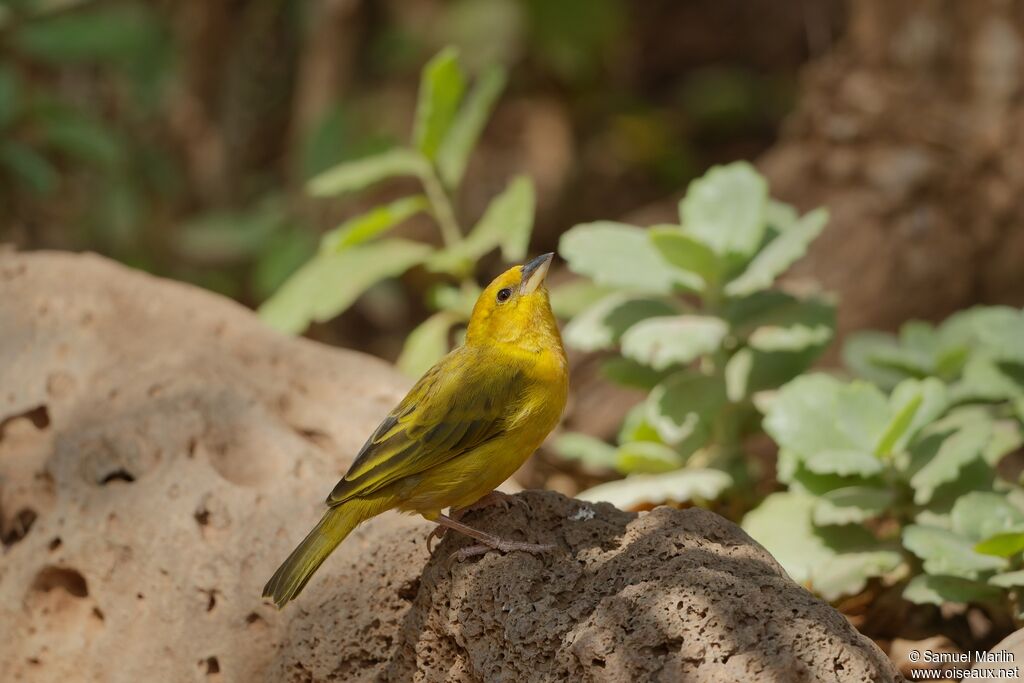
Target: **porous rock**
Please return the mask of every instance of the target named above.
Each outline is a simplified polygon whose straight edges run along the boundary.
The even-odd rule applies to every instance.
[[[734,525],[708,512],[659,509],[641,516],[540,492],[519,495],[511,507],[470,513],[467,521],[506,537],[557,545],[545,556],[492,553],[457,564],[448,558],[468,541],[449,535],[429,557],[425,546],[426,522],[388,513],[359,528],[324,565],[299,599],[280,613],[260,600],[262,583],[320,514],[320,501],[382,415],[398,400],[409,383],[378,360],[275,334],[235,303],[188,286],[165,282],[90,255],[0,253],[0,530],[4,543],[0,576],[0,681],[555,681],[897,680],[898,676],[880,651],[831,608],[791,582],[772,558]]]

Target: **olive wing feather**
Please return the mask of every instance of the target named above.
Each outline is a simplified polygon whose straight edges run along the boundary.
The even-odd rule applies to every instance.
[[[489,362],[478,354],[467,355],[464,348],[452,353],[425,374],[402,401],[383,421],[361,449],[346,475],[339,481],[327,500],[328,505],[337,505],[353,497],[368,494],[407,476],[418,474],[472,449],[500,435],[504,430],[523,392],[523,376],[514,369]]]

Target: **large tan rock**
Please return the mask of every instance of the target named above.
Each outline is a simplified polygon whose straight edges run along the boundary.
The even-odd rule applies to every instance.
[[[320,502],[362,441],[409,384],[377,360],[278,335],[265,328],[247,310],[209,293],[153,278],[92,256],[0,253],[0,530],[4,545],[0,575],[0,681],[594,681],[893,680],[898,677],[880,651],[828,606],[791,582],[771,557],[734,525],[708,512],[660,510],[639,516],[546,493],[525,493],[509,511],[494,509],[470,515],[472,523],[505,536],[557,544],[548,556],[492,554],[455,565],[447,558],[467,540],[450,536],[428,557],[425,522],[388,513],[359,528],[325,564],[298,601],[279,613],[259,600],[263,581],[320,514]]]

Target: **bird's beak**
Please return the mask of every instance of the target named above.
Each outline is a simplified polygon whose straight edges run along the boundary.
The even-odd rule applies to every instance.
[[[537,257],[522,266],[521,289],[521,294],[529,294],[535,291],[545,279],[547,273],[554,256],[552,252]]]

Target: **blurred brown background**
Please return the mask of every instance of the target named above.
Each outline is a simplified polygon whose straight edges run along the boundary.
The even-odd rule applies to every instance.
[[[4,0],[0,16],[0,241],[25,249],[94,250],[155,273],[213,288],[254,307],[314,251],[320,233],[401,188],[386,186],[353,200],[311,200],[302,185],[314,172],[404,140],[410,127],[420,66],[442,46],[455,44],[470,71],[497,61],[509,67],[511,81],[473,159],[459,203],[466,215],[475,216],[514,172],[529,173],[539,189],[534,251],[554,249],[560,234],[577,222],[605,218],[648,223],[670,219],[686,182],[716,162],[754,158],[771,179],[773,193],[804,208],[828,204],[833,222],[794,276],[815,278],[840,294],[840,328],[895,327],[910,316],[937,319],[975,302],[1024,304],[1024,204],[1020,200],[1024,186],[1024,3],[860,0],[645,0],[308,0],[150,0]],[[316,338],[394,358],[405,335],[426,314],[419,296],[426,273],[412,272],[401,282],[377,286],[340,319],[309,331]],[[414,222],[402,229],[427,240],[434,232]],[[501,266],[494,257],[479,268],[482,280]]]

